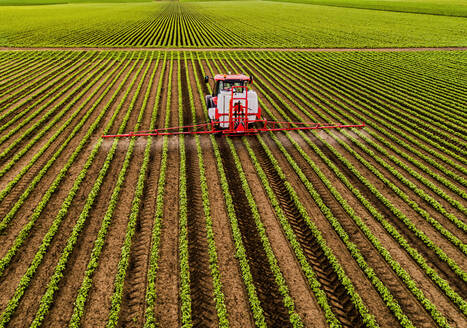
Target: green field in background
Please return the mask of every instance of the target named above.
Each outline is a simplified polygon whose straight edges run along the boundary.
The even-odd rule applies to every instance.
[[[192,2],[186,3],[168,2],[80,4],[70,4],[47,6],[0,6],[0,46],[141,46],[143,40],[154,36],[155,31],[151,29],[155,22],[161,23],[170,10],[174,23],[170,26],[161,26],[161,30],[172,29],[174,33],[181,33],[177,24],[181,24],[179,19],[185,20],[189,17],[199,22],[198,26],[190,27],[188,20],[185,34],[204,33],[201,37],[205,43],[183,44],[183,42],[172,40],[162,42],[152,41],[145,46],[161,46],[165,47],[182,46],[230,47],[353,47],[360,48],[383,47],[422,47],[467,46],[467,19],[460,17],[440,16],[302,4],[297,3],[252,1],[238,2],[222,1],[224,2]],[[122,39],[123,33],[132,34],[128,38]],[[225,34],[230,41],[220,36]]]
[[[317,5],[324,5],[351,8],[356,8],[389,11],[431,14],[437,15],[460,16],[467,17],[467,0],[272,0],[270,1],[303,3]]]

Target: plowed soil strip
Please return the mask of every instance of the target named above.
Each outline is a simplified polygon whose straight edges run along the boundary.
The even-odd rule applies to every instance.
[[[179,193],[179,166],[180,160],[178,146],[178,137],[168,137],[168,145],[167,170],[164,201],[164,212],[161,230],[159,266],[156,279],[156,291],[159,295],[156,299],[155,312],[156,320],[160,327],[175,327],[181,326],[180,321],[180,306],[179,287],[180,283],[179,272],[180,273],[178,239],[179,241],[179,224],[178,211],[179,201],[178,197]],[[177,81],[176,80],[176,67],[175,64],[173,68],[172,85],[172,96],[170,99],[171,107],[166,109],[171,111],[170,120],[169,124],[172,126],[178,125],[178,96],[176,90]],[[168,85],[168,81],[163,85]],[[166,69],[171,70],[170,66]]]
[[[155,209],[155,203],[157,187],[157,178],[153,175],[158,173],[160,161],[160,151],[150,155],[150,160],[148,164],[148,169],[142,202],[142,208],[136,222],[135,234],[133,238],[129,265],[125,283],[120,320],[122,327],[141,327],[144,322],[144,297],[146,289],[147,273],[151,244],[151,234]],[[153,110],[155,98],[154,81],[154,79],[151,86],[148,84],[155,69],[159,71],[155,73],[155,81],[159,81],[162,66],[155,67],[156,59],[153,59],[152,66],[147,74],[146,79],[141,90],[141,95],[145,94],[148,88],[151,89],[148,103],[146,105],[142,123],[149,124]],[[137,173],[140,173],[138,169],[142,164],[147,140],[142,138],[136,142],[135,149],[135,156],[138,157],[132,160],[138,164],[132,169]],[[139,109],[142,105],[142,95],[135,106]]]
[[[194,138],[186,138],[186,154],[187,204],[188,211],[187,216],[189,265],[190,273],[190,294],[192,301],[192,322],[195,327],[215,327],[218,325],[214,297],[213,285],[209,260],[208,244],[207,240],[206,223],[204,219],[204,212],[201,193],[200,171],[195,142]],[[181,64],[183,110],[184,118],[183,124],[192,124],[193,120],[189,104],[188,90],[186,78],[186,68],[183,60]]]
[[[190,292],[192,300],[192,319],[194,327],[215,327],[217,319],[213,295],[213,286],[210,272],[208,248],[204,218],[204,213],[201,196],[199,168],[196,154],[194,140],[188,140],[186,151],[187,173],[188,221],[188,236],[190,279]]]
[[[259,236],[256,231],[256,227],[245,194],[242,189],[241,182],[228,146],[225,140],[221,139],[219,143],[223,164],[226,171],[226,175],[233,200],[235,211],[237,217],[240,230],[242,234],[242,239],[250,266],[254,284],[263,309],[267,324],[272,327],[285,327],[290,326],[287,310],[282,303],[282,298],[275,281]]]
[[[301,215],[290,197],[282,180],[278,175],[263,148],[256,145],[258,159],[269,180],[271,187],[276,195],[285,214],[291,225],[308,261],[316,274],[317,278],[322,285],[333,311],[344,327],[364,327],[363,321],[357,310],[353,304],[343,285],[340,282],[337,275],[309,229],[304,219]]]
[[[216,246],[218,254],[218,263],[223,286],[223,290],[225,297],[225,302],[231,327],[250,327],[254,326],[250,308],[249,307],[248,300],[238,265],[231,265],[238,262],[234,256],[235,250],[230,229],[226,229],[229,225],[229,220],[227,215],[225,202],[218,197],[222,194],[219,178],[216,167],[216,159],[209,138],[204,137],[200,137],[200,142],[203,153],[203,158],[206,170],[205,171],[208,186],[210,207],[213,224],[213,229]],[[196,78],[201,81],[204,75],[196,61],[194,66],[189,63],[190,71],[190,82],[193,92],[196,111],[196,121],[200,122],[204,121],[203,103],[197,91]],[[203,82],[201,92],[204,95],[209,93],[207,86]]]

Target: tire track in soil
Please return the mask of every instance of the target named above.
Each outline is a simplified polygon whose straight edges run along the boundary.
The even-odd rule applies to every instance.
[[[142,205],[141,215],[136,224],[136,230],[133,243],[132,252],[128,269],[129,271],[125,282],[128,283],[124,292],[121,313],[121,327],[142,327],[144,322],[145,295],[147,280],[147,272],[151,242],[151,234],[156,206],[157,185],[159,173],[162,143],[156,145],[157,141],[154,138],[151,147],[151,152]]]
[[[286,147],[294,158],[297,163],[319,193],[336,218],[337,218],[344,229],[349,235],[352,241],[359,249],[367,262],[373,269],[378,277],[389,290],[402,308],[404,312],[413,323],[417,323],[417,326],[429,328],[437,325],[436,324],[418,301],[405,286],[404,284],[380,255],[370,242],[354,222],[347,214],[340,204],[331,193],[321,180],[296,150],[293,145],[288,142]]]
[[[265,189],[247,148],[242,140],[234,137],[233,141],[252,192],[255,198],[259,213],[273,251],[277,259],[279,266],[287,285],[290,295],[294,302],[296,312],[300,317],[305,327],[323,328],[328,326],[323,310],[319,305],[307,279],[300,265],[283,229],[281,222],[279,221],[277,209],[274,208]],[[250,146],[255,154],[257,153],[255,140],[254,136],[243,138],[251,141]]]
[[[157,187],[161,155],[161,142],[158,142],[158,137],[152,139],[151,150],[146,177],[140,214],[136,222],[135,233],[133,237],[129,263],[127,274],[125,281],[119,325],[122,327],[142,327],[144,323],[145,301],[145,296],[147,281],[147,275],[150,257],[152,231],[156,206]],[[144,117],[142,121],[142,130],[148,130],[154,105],[157,87],[163,63],[159,63],[157,69],[151,89],[150,98],[146,106]],[[141,143],[136,147],[134,155],[143,159],[147,140],[141,136]],[[158,114],[156,120],[157,127],[163,119],[161,116],[161,103],[159,103]],[[148,72],[147,80],[149,80],[150,72]]]
[[[242,188],[240,179],[228,146],[224,138],[220,138],[218,142],[219,148],[234,206],[236,217],[237,215],[238,225],[242,235],[242,239],[245,249],[247,258],[249,262],[254,285],[263,310],[267,325],[273,327],[287,327],[291,326],[287,309],[285,307],[282,302],[282,297],[279,291],[272,272],[265,252],[258,234],[246,196]]]
[[[215,243],[217,248],[219,269],[222,281],[223,291],[231,327],[237,328],[254,326],[251,310],[248,303],[248,299],[241,276],[238,265],[231,265],[238,262],[234,257],[235,251],[231,230],[227,228],[229,224],[225,203],[222,196],[222,192],[216,167],[217,166],[211,143],[208,136],[200,136],[200,142],[203,153],[203,158],[205,166],[205,170],[209,193],[208,195],[211,207],[211,213]],[[204,106],[197,90],[195,74],[201,82],[204,77],[197,62],[195,62],[195,68],[189,60],[188,64],[190,75],[190,83],[193,94],[196,113],[196,119],[199,123],[205,121],[204,116]],[[201,84],[202,94],[209,94],[205,84]]]
[[[63,220],[48,249],[47,253],[37,271],[29,287],[26,291],[17,309],[11,319],[10,325],[14,327],[25,323],[28,325],[33,320],[38,308],[40,299],[44,293],[47,286],[44,282],[48,282],[55,269],[58,260],[70,234],[80,214],[89,193],[92,188],[95,181],[105,160],[110,147],[106,148],[104,142],[101,146],[102,151],[98,153],[91,166],[69,209],[68,213]],[[119,145],[119,149],[115,154],[110,166],[121,166],[129,142]],[[119,118],[114,123],[114,127],[120,125],[136,89],[134,87],[130,92],[119,114]],[[138,114],[136,109],[134,109],[128,122],[127,126],[134,126]],[[61,200],[50,204],[53,213],[61,206]],[[115,175],[108,173],[105,178],[113,180]],[[63,183],[72,185],[75,181],[70,179]],[[89,217],[87,223],[99,221]],[[137,79],[136,83],[138,83],[144,69],[144,66]],[[46,208],[43,215],[47,215],[49,211]],[[68,188],[61,188],[64,192],[68,192]],[[29,263],[29,261],[22,261],[18,263]],[[43,238],[36,233],[35,237]],[[100,138],[100,133],[95,135]],[[113,111],[109,110],[109,116]],[[114,84],[118,87],[118,82]],[[52,219],[56,216],[51,215]],[[102,188],[99,193],[102,194]],[[49,225],[44,226],[47,229]],[[30,253],[34,256],[34,252]],[[106,194],[111,194],[111,191]],[[103,217],[103,214],[98,217]],[[133,74],[129,80],[134,76]]]
[[[378,266],[381,270],[375,270],[378,274],[382,270],[384,277],[386,275],[388,283],[386,283],[387,286],[391,285],[392,288],[396,288],[397,284],[393,283],[391,284],[392,281],[398,280],[398,277],[391,272],[389,273],[395,276],[391,278],[389,274],[383,270],[385,268],[390,271],[393,269],[386,265],[382,266],[380,261],[374,261],[375,258],[370,256],[365,256],[365,252],[362,252],[366,259],[369,264],[375,268]],[[417,316],[417,311],[421,311],[425,311],[423,307],[419,304],[417,299],[411,294],[409,290],[407,290],[405,286],[398,286],[401,293],[405,288],[405,292],[409,294],[408,299],[403,302],[399,301],[401,305],[408,302],[411,313]],[[295,154],[294,158],[302,160],[304,164],[300,165],[300,161],[296,161],[301,167],[305,174],[306,173],[307,177],[311,177],[314,176],[313,172],[309,166],[305,162],[301,155],[295,149],[290,143],[289,141],[283,138],[287,144],[290,144],[288,148],[292,149]],[[359,228],[355,226],[352,228],[353,223],[340,206],[340,204],[336,203],[338,209],[344,216],[342,217],[347,218],[349,224],[349,230],[345,229],[353,238],[357,229]],[[297,137],[295,138],[297,142],[306,148],[310,147],[305,143],[303,139]],[[288,105],[297,110],[299,114],[303,114],[302,113],[299,108],[298,108],[293,104],[288,101],[289,100],[284,99]],[[435,325],[430,316],[426,321],[425,326],[429,327]],[[450,312],[453,308],[443,302],[442,301],[440,304],[442,308],[448,308]],[[369,243],[364,235],[359,236],[354,236],[360,240],[365,240]],[[269,94],[276,102],[280,102],[273,94]],[[456,315],[452,315],[454,316],[452,322],[457,321],[461,321],[463,320],[455,319]],[[409,303],[412,302],[420,308],[418,310],[414,306]],[[397,298],[397,293],[394,293],[392,289],[390,289],[394,296]],[[335,198],[331,195],[328,196],[334,200],[334,204],[336,202]],[[380,279],[384,282],[383,276],[379,275]],[[256,75],[260,76],[262,75],[255,71]],[[442,293],[441,297],[443,298],[446,296]],[[454,311],[458,311],[458,309],[454,307]],[[368,247],[372,248],[372,244],[367,246]],[[269,87],[275,88],[267,83]],[[283,108],[284,110],[288,112],[287,108]],[[323,187],[327,190],[324,185],[320,182]],[[313,153],[312,149],[308,150]],[[341,220],[341,224],[345,227]],[[432,283],[430,280],[429,284],[431,285]],[[419,320],[416,318],[412,319],[415,320]],[[328,134],[325,135],[330,138]],[[338,160],[336,159],[333,161],[335,162]],[[311,182],[315,185],[314,181]],[[446,301],[451,302],[449,299]],[[381,261],[385,261],[382,258]],[[398,281],[402,284],[402,281]],[[404,299],[403,295],[401,299]],[[323,195],[321,192],[320,190],[320,194]],[[428,314],[425,312],[426,315],[430,315]],[[427,291],[425,289],[425,294]],[[334,144],[335,142],[331,143]],[[333,175],[332,173],[329,174]],[[291,115],[291,113],[288,114]],[[379,254],[376,255],[379,256]],[[413,322],[419,322],[415,321]]]
[[[213,285],[209,261],[208,244],[206,238],[206,230],[204,218],[204,211],[201,197],[200,178],[195,140],[191,139],[186,140],[187,184],[187,201],[188,209],[187,218],[189,263],[190,275],[190,294],[192,301],[192,322],[195,327],[217,327],[217,314],[214,299]]]
[[[143,156],[139,156],[145,146],[145,141],[135,144],[134,152],[130,161],[125,180],[121,188],[120,193],[105,240],[99,259],[99,265],[96,269],[92,278],[93,288],[90,289],[85,306],[84,314],[81,320],[81,327],[104,327],[107,321],[111,304],[111,300],[114,290],[114,283],[118,265],[121,255],[121,248],[124,242],[129,217]],[[119,173],[128,149],[129,139],[121,139],[118,143],[116,154],[112,162],[112,171],[108,172],[103,187],[107,186],[108,192],[101,192],[96,204],[96,210],[89,221],[99,221],[92,225],[93,230],[97,232],[100,228],[100,219],[104,217],[108,204],[108,200],[114,188],[115,180]],[[144,64],[121,110],[126,113],[146,69],[152,63],[148,60],[143,64],[137,64],[134,71],[138,70],[140,66]],[[135,103],[125,131],[133,131],[136,123],[145,92],[144,88],[145,81]],[[114,140],[110,139],[101,145],[105,149],[110,149]],[[119,125],[115,124],[109,132],[116,132]],[[144,58],[138,57],[138,61],[143,63]],[[79,285],[82,281],[82,276],[80,276]],[[92,252],[90,247],[88,253]]]
[[[41,156],[37,162],[32,166],[0,204],[0,212],[3,217],[24,191],[35,176],[49,160],[60,146],[62,141],[67,138],[66,131],[74,128],[73,123],[71,123]],[[49,169],[47,173],[36,186],[34,190],[46,190],[62,168],[62,164],[61,159],[67,159],[74,151],[80,141],[80,136],[85,135],[88,129],[100,112],[100,108],[96,108],[83,126],[67,147],[63,151],[59,157]],[[42,197],[41,192],[32,192],[26,200],[25,204],[18,211],[4,234],[0,234],[0,242],[4,244],[7,240],[11,242],[25,223],[28,217],[33,211],[35,206],[29,204],[36,204]],[[36,147],[31,148],[17,164],[18,165],[26,165],[35,154],[34,149],[40,149]],[[69,171],[70,177],[79,173],[79,169],[75,169],[86,160],[79,155],[74,166],[70,167]],[[98,81],[87,93],[77,101],[73,108],[81,106],[87,95],[93,92],[99,83]],[[101,103],[105,103],[110,99],[110,95],[114,92],[118,85],[118,81],[111,88]],[[108,87],[115,75],[119,73],[121,69],[117,69],[109,79],[101,88],[101,91]],[[86,108],[84,108],[81,113],[74,119],[78,122],[85,113]],[[91,100],[90,103],[94,102],[100,95],[99,91]],[[101,80],[109,75],[104,74],[100,79]],[[54,195],[51,201],[57,196]],[[18,171],[22,168],[18,166]],[[5,254],[2,250],[0,254]],[[119,82],[123,78],[120,77]],[[100,126],[104,126],[101,122]],[[127,72],[126,70],[123,75]]]
[[[352,302],[345,288],[339,280],[337,275],[316,240],[290,196],[282,180],[274,168],[263,148],[255,141],[253,146],[256,151],[257,157],[279,202],[281,207],[291,226],[303,250],[308,262],[312,267],[322,287],[325,292],[333,312],[344,327],[365,327],[362,318]],[[307,174],[307,178],[311,177]],[[311,182],[315,185],[314,181]],[[320,194],[323,195],[319,190]]]
[[[190,294],[192,302],[191,306],[192,314],[192,322],[195,327],[214,327],[218,326],[216,307],[214,300],[214,292],[209,259],[207,235],[203,204],[200,178],[199,163],[197,153],[197,147],[193,136],[185,137],[186,165],[187,211],[188,249],[188,256],[190,275]],[[181,61],[181,76],[183,115],[183,125],[194,123],[190,106],[190,100],[188,96],[188,88],[186,78],[186,69],[184,61]]]
[[[90,255],[101,224],[101,220],[107,210],[110,198],[113,191],[115,181],[112,177],[116,177],[119,173],[121,161],[116,160],[112,161],[108,174],[102,185],[100,193],[95,201],[95,205],[91,211],[89,218],[89,223],[84,227],[79,240],[72,254],[56,295],[55,303],[51,308],[49,313],[44,321],[44,327],[62,327],[66,326],[73,312],[74,303],[76,298],[76,294],[80,287],[82,282],[82,278],[87,267]],[[145,146],[143,138],[141,143],[136,143],[135,146],[133,156],[138,156]],[[153,101],[155,92],[151,91],[150,98],[148,105],[152,112],[154,101]],[[122,139],[121,141],[123,146],[118,151],[125,155],[126,142]],[[157,69],[152,62],[152,66],[147,73],[151,74],[152,70]],[[141,102],[140,97],[135,104],[135,111],[138,107]],[[147,84],[143,84],[142,93],[146,91]],[[141,122],[145,122],[148,116],[145,116]],[[124,197],[122,191],[119,198]],[[130,172],[127,170],[127,179]],[[158,72],[156,72],[156,77],[158,80]]]
[[[179,217],[178,213],[179,205],[179,161],[178,136],[168,136],[168,152],[163,216],[160,234],[159,265],[155,285],[156,293],[158,293],[155,304],[155,314],[156,322],[162,327],[177,327],[181,326],[180,314],[179,279],[180,272],[179,263]],[[178,126],[178,101],[177,78],[177,68],[175,63],[172,68],[172,73],[170,107],[169,109],[164,105],[165,110],[170,110],[169,126]],[[171,60],[175,61],[175,59],[167,59],[167,74],[170,69]],[[163,115],[165,116],[166,112],[164,110]],[[163,85],[168,85],[168,81]]]
[[[411,245],[414,248],[427,260],[427,264],[437,271],[441,278],[445,279],[450,285],[453,290],[465,299],[467,296],[467,288],[466,283],[459,278],[445,262],[441,261],[434,251],[429,248],[420,240],[415,236],[413,232],[406,227],[404,223],[400,220],[361,182],[320,140],[313,136],[311,139],[336,166],[341,170],[354,186],[356,186],[362,194],[364,196],[371,202],[373,206],[387,218],[407,240]]]

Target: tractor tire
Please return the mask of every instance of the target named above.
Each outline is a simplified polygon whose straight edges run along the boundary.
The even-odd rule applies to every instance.
[[[214,107],[214,103],[212,99],[212,96],[210,95],[206,95],[206,97],[205,97],[207,109]]]

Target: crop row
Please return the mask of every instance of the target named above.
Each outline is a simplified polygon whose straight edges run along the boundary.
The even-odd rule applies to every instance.
[[[377,326],[373,318],[368,313],[366,307],[361,300],[359,295],[356,293],[352,284],[337,260],[332,253],[331,249],[327,246],[318,228],[313,223],[306,210],[299,200],[292,186],[288,184],[288,191],[300,212],[306,219],[306,221],[312,233],[318,241],[318,243],[328,258],[334,269],[337,273],[340,281],[344,284],[352,300],[365,321],[371,326]],[[332,326],[340,326],[341,324],[333,312],[328,303],[327,297],[321,288],[320,284],[316,278],[315,274],[307,261],[303,256],[303,251],[297,243],[296,238],[290,229],[290,225],[283,219],[281,223],[286,232],[304,272],[308,279],[310,286],[315,294],[321,307],[322,307],[328,322]],[[283,179],[285,177],[276,163],[275,167]],[[215,61],[216,68],[220,70]],[[224,65],[223,69],[228,69]],[[265,151],[270,154],[268,149]],[[209,61],[207,64],[210,67]],[[322,200],[321,203],[325,206]],[[211,73],[213,72],[211,68]]]
[[[96,157],[96,156],[104,139],[100,139],[94,146],[84,166],[75,180],[73,186],[69,192],[51,226],[45,236],[31,264],[22,278],[0,319],[0,325],[5,326],[12,316],[38,268],[47,253],[49,247],[63,220],[67,214],[72,201],[84,180],[91,165]],[[56,178],[52,186],[46,193],[36,209],[34,213],[37,218],[50,198],[52,193],[66,174],[68,169],[74,162],[77,156],[88,140],[113,101],[113,97],[105,107],[104,107],[99,116],[89,129],[87,135],[81,140],[80,144],[68,161],[67,164]],[[98,179],[93,187],[94,191],[90,193],[85,206],[87,208],[78,224],[77,228],[69,241],[69,245],[73,246],[77,238],[76,234],[80,232],[85,219],[99,189],[105,174],[116,149],[116,144],[106,158]],[[27,236],[27,233],[32,229],[33,223],[37,220],[31,220],[20,233],[20,239],[16,239],[13,248],[18,249]],[[133,80],[126,92],[125,96],[120,103],[118,108],[107,124],[104,133],[107,133],[111,128],[124,101],[136,79],[136,74]],[[46,306],[56,288],[54,285],[57,284],[56,280],[50,280],[51,288],[48,294],[45,294],[42,304]],[[120,126],[120,131],[123,131],[126,126],[132,108],[130,108]],[[61,274],[62,266],[58,266],[56,272],[55,279],[61,278]],[[38,323],[42,322],[44,313],[38,313]],[[69,251],[62,256],[62,261],[66,261],[69,255]]]
[[[465,306],[460,304],[463,304],[463,302],[459,303],[457,302],[461,308],[462,308]],[[454,294],[453,298],[454,296],[454,299],[460,300],[459,299],[458,295],[457,298]],[[448,295],[451,294],[453,293],[450,293],[449,288],[448,287]],[[323,140],[322,140],[323,142],[325,141]]]
[[[8,224],[15,216],[19,209],[34,190],[35,187],[46,174],[49,169],[54,163],[65,148],[79,130],[84,124],[89,116],[98,105],[91,106],[91,108],[83,118],[80,123],[75,126],[74,130],[62,144],[60,148],[56,151],[51,159],[42,167],[40,172],[34,176],[34,178],[25,191],[21,195],[9,212],[4,216],[0,225],[0,232],[5,230]],[[87,99],[82,106],[79,107],[61,127],[38,152],[34,155],[29,164],[25,166],[7,186],[0,194],[0,199],[3,200],[5,196],[9,193],[14,186],[24,175],[57,138],[62,134],[65,129],[80,112],[89,101],[94,94],[92,94]],[[43,136],[48,129],[44,128],[41,132],[34,136],[34,137],[25,147],[15,154],[12,160],[2,169],[1,174],[2,176]],[[69,105],[65,106],[64,112],[70,108],[76,102],[78,98],[75,98]],[[94,81],[97,81],[106,71],[110,66],[108,68],[103,70]],[[85,83],[95,76],[91,75],[83,81]],[[96,93],[99,89],[98,87],[95,91]],[[109,75],[105,80],[106,80],[111,76]],[[50,124],[49,128],[54,125]],[[99,87],[100,87],[104,84],[102,83]]]
[[[107,180],[113,188],[99,221],[100,225],[76,297],[70,323],[74,327],[81,327],[91,290],[98,282],[93,278],[100,266],[115,212],[124,197],[122,191],[137,151],[142,155],[134,194],[127,202],[130,206],[123,247],[117,250],[118,264],[111,289],[110,307],[104,310],[108,328],[121,325],[126,292],[130,283],[131,264],[149,171],[152,179],[153,138],[147,138],[143,151],[138,150],[135,137],[129,140],[125,156],[117,155],[119,140],[115,139],[108,148],[100,138],[85,151],[93,137],[116,130],[115,124],[123,118],[117,131],[138,130],[147,114],[150,97],[155,97],[149,130],[155,128],[159,109],[166,98],[164,126],[175,125],[170,120],[176,107],[180,124],[195,123],[200,112],[207,118],[200,76],[228,71],[252,73],[264,116],[272,120],[366,122],[368,127],[362,130],[270,134],[234,140],[203,136],[177,137],[177,150],[169,146],[169,137],[163,137],[153,216],[144,304],[145,328],[158,326],[157,300],[164,291],[156,290],[161,253],[161,240],[168,197],[178,197],[177,272],[180,326],[193,327],[193,305],[197,296],[192,290],[189,230],[189,197],[187,183],[192,165],[198,170],[206,241],[213,301],[219,326],[230,326],[229,309],[226,305],[213,220],[204,156],[212,156],[222,192],[221,201],[225,208],[236,261],[253,321],[258,326],[267,326],[271,317],[269,301],[285,310],[286,324],[299,328],[305,324],[291,285],[287,279],[261,213],[259,198],[267,200],[302,274],[328,325],[335,327],[347,326],[310,259],[300,234],[308,234],[317,241],[317,247],[331,268],[360,321],[368,327],[377,327],[379,316],[353,281],[354,273],[345,271],[352,266],[360,270],[373,295],[378,295],[401,326],[413,327],[417,317],[408,306],[412,300],[425,310],[420,316],[441,327],[450,327],[443,303],[425,289],[432,285],[460,315],[467,315],[467,307],[461,287],[467,277],[458,260],[467,250],[461,236],[467,230],[462,215],[467,212],[462,199],[466,198],[461,156],[462,128],[454,129],[455,121],[447,112],[445,117],[451,124],[445,129],[431,121],[434,103],[446,108],[450,101],[456,102],[462,90],[452,88],[446,100],[441,95],[420,101],[411,85],[419,85],[416,73],[392,90],[383,72],[393,72],[389,66],[358,80],[359,67],[347,53],[342,60],[335,54],[279,54],[241,51],[224,53],[176,52],[109,53],[93,54],[82,62],[68,52],[62,57],[75,79],[62,79],[49,89],[39,82],[36,86],[42,92],[17,109],[28,109],[24,116],[15,118],[4,129],[17,129],[3,143],[9,143],[0,172],[1,177],[20,167],[0,193],[0,202],[8,200],[23,180],[43,161],[44,165],[26,186],[0,223],[0,233],[16,229],[11,223],[31,200],[47,175],[56,167],[58,171],[0,261],[0,277],[11,274],[12,262],[35,232],[56,194],[60,193],[59,211],[51,218],[37,250],[0,316],[0,328],[11,323],[44,264],[51,262],[50,250],[62,244],[38,301],[32,326],[43,326],[55,301],[94,208]],[[13,59],[27,71],[47,69],[55,62],[50,57],[0,55],[0,66]],[[263,287],[255,274],[258,268],[271,273],[272,283],[278,292],[265,299]],[[176,151],[179,158],[178,181],[167,181],[169,151]],[[14,78],[6,82],[33,97],[35,88],[26,89],[25,76],[20,76],[17,85]],[[165,23],[175,27],[178,6],[167,8]],[[256,196],[250,176],[255,171],[266,193]],[[194,138],[198,163],[188,161],[188,138]],[[399,279],[392,285],[370,254],[385,262],[383,268]],[[252,258],[251,238],[256,238],[259,252],[265,256],[262,262]],[[303,231],[298,231],[289,212],[292,207],[304,222]],[[341,262],[345,257],[334,249],[328,238],[341,244],[352,264]],[[399,135],[401,123],[385,119],[402,118],[412,128]],[[399,251],[414,261],[408,269],[396,255]],[[76,198],[91,178],[90,192],[80,201]],[[387,247],[376,231],[382,231],[393,239]],[[71,190],[61,189],[67,176],[73,176]],[[74,220],[71,210],[76,202],[83,203]],[[176,194],[168,194],[167,183],[177,183]],[[61,93],[52,103],[44,97],[54,91]],[[316,213],[311,213],[305,198],[317,206]],[[338,72],[339,64],[350,66],[349,72]],[[183,122],[187,110],[191,111],[192,122]],[[31,153],[32,159],[21,167],[23,158]],[[349,228],[349,224],[356,227],[364,240]],[[239,199],[248,215],[239,213]],[[427,128],[427,133],[415,127],[416,122]],[[59,239],[60,232],[68,229],[70,234]],[[411,96],[399,102],[404,90]],[[290,200],[290,208],[283,204],[283,196]],[[179,103],[171,101],[176,89]],[[389,111],[393,108],[406,108],[405,112]],[[245,220],[249,220],[249,232],[245,234]],[[179,28],[181,41],[188,35]],[[125,158],[116,165],[115,156]],[[38,103],[45,111],[36,113]],[[76,170],[70,169],[78,163],[84,163]],[[436,127],[442,129],[440,134],[433,134]],[[201,142],[210,137],[210,146]],[[17,128],[26,117],[30,121]],[[320,228],[327,227],[334,237]],[[421,277],[412,274],[417,270],[422,273]],[[48,114],[51,103],[56,109]],[[69,147],[71,154],[62,159]]]
[[[426,211],[419,207],[417,203],[409,199],[406,193],[405,193],[379,173],[375,168],[367,163],[361,156],[350,149],[354,157],[355,157],[371,170],[384,182],[389,186],[406,202],[418,213],[423,217],[439,231],[463,251],[465,252],[465,247],[458,238],[454,236],[429,215]],[[377,157],[375,159],[384,166],[397,178],[402,182],[415,190],[418,195],[442,214],[449,218],[452,221],[459,227],[462,228],[465,226],[458,218],[450,214],[435,200],[430,196],[426,194],[423,190],[419,189],[396,170]],[[315,120],[308,112],[308,111],[299,104],[295,102],[297,107],[307,114],[310,119]],[[366,146],[360,143],[357,143],[358,146],[368,153]],[[464,207],[448,197],[447,198],[452,203],[459,205],[461,209]],[[311,107],[310,104],[302,99],[303,102]],[[374,153],[370,152],[371,157],[375,157]],[[347,136],[346,131],[342,132]],[[294,99],[290,98],[293,103]],[[436,192],[437,188],[434,189]]]
[[[291,101],[300,106],[297,102],[297,99],[316,112],[320,120],[327,121],[340,121],[343,119],[335,114],[337,112],[344,113],[331,102],[325,99],[302,82],[297,81],[290,85],[288,92],[284,94]],[[411,169],[395,156],[389,155],[389,157],[398,165],[409,172],[409,173],[451,204],[464,212],[465,208],[457,201],[452,198],[428,180],[414,170]],[[464,195],[465,193],[452,184],[447,181],[419,162],[412,159],[407,153],[403,153],[415,164],[426,172],[430,172],[433,177],[437,178],[459,194]],[[417,193],[428,202],[441,211],[443,215],[447,215],[451,220],[455,221],[457,226],[462,226],[458,219],[446,212],[437,203],[434,199],[422,191],[417,189]],[[269,67],[269,71],[276,74],[270,75],[270,73],[264,74],[265,78],[270,82],[274,79],[274,83],[278,83],[283,87],[287,87],[280,78],[285,76],[278,70],[277,65],[273,64],[274,68]],[[385,151],[384,149],[363,134],[359,134],[366,141],[379,150]],[[394,148],[392,144],[383,139],[387,146]],[[257,66],[264,68],[264,66],[259,62],[254,61]],[[357,123],[357,120],[352,120],[351,123]],[[334,109],[329,111],[328,107]],[[350,118],[344,116],[346,120]],[[343,106],[340,102],[338,105]]]

